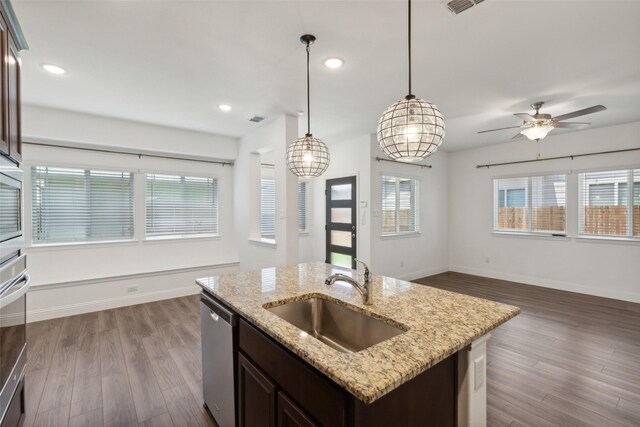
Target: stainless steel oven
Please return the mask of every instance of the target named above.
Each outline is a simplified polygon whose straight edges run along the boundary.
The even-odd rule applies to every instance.
[[[18,168],[16,164],[0,155],[0,265],[17,255],[24,245],[23,226],[24,215],[23,208],[23,172]]]
[[[6,415],[15,411],[16,404],[15,400],[16,392],[21,390],[26,362],[26,296],[29,286],[30,278],[27,272],[26,255],[21,255],[7,261],[0,266],[0,383],[2,387],[0,394],[0,420],[2,420],[2,426],[7,425]]]

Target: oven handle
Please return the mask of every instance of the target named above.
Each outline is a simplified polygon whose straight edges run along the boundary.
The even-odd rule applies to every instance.
[[[21,282],[25,282],[24,284],[14,291],[5,295],[0,296],[0,309],[4,308],[17,300],[24,295],[27,291],[29,287],[31,279],[28,273],[25,271],[14,283],[11,289]]]

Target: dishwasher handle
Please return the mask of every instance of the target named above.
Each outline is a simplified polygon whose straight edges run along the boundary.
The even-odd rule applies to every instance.
[[[210,315],[213,320],[217,322],[221,320],[231,325],[232,326],[236,326],[237,322],[237,314],[233,312],[215,300],[204,293],[200,294],[202,304],[203,302],[210,310]]]

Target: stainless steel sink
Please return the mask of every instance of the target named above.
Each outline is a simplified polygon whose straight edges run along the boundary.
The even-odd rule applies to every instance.
[[[405,332],[401,327],[392,325],[363,313],[354,310],[344,306],[322,298],[313,297],[306,299],[275,306],[266,309],[300,329],[305,333],[342,352],[357,352]]]

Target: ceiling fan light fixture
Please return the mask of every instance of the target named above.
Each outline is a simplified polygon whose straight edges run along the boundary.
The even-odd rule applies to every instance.
[[[309,67],[310,45],[314,43],[316,39],[314,35],[306,34],[299,39],[304,44],[306,44],[307,64],[307,132],[304,137],[298,138],[287,147],[287,165],[290,171],[295,175],[299,177],[317,177],[322,175],[328,168],[330,159],[329,151],[325,143],[319,139],[312,136],[310,129],[310,118],[311,114],[310,105],[310,90]]]
[[[416,98],[411,92],[411,0],[408,0],[408,82],[409,94],[403,99],[391,105],[380,117],[377,128],[377,137],[381,150],[390,158],[397,161],[410,162],[419,161],[433,154],[441,144],[445,133],[445,126],[443,117],[437,106],[425,100]]]
[[[540,125],[536,125],[523,129],[520,133],[527,137],[528,139],[533,140],[541,139],[545,138],[550,131],[554,129],[554,127],[550,125],[546,125],[544,124]]]

